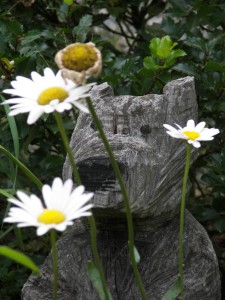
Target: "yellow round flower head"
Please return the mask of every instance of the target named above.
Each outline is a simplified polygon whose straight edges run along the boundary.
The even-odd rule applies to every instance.
[[[33,226],[37,228],[37,235],[40,236],[52,229],[60,231],[64,231],[68,226],[72,225],[75,219],[86,216],[90,216],[92,214],[90,210],[94,205],[89,202],[93,196],[93,193],[85,193],[85,188],[81,185],[74,189],[73,188],[73,183],[71,179],[67,179],[64,183],[61,178],[55,178],[53,181],[52,186],[46,185],[42,186],[42,196],[43,200],[35,195],[28,195],[21,191],[17,191],[17,195],[18,199],[10,198],[7,200],[16,206],[11,206],[8,215],[4,220],[4,222],[11,223],[17,223],[17,227],[22,227]]]
[[[85,71],[90,68],[93,67],[97,59],[97,56],[95,51],[94,48],[89,46],[90,45],[82,44],[75,44],[71,47],[68,47],[64,52],[62,58],[63,65],[67,68],[72,70],[79,71],[77,72]]]
[[[82,84],[85,83],[86,79],[91,76],[98,76],[102,69],[102,61],[101,52],[96,48],[95,44],[90,42],[88,43],[77,43],[71,44],[66,47],[58,52],[55,57],[55,61],[59,68],[61,69],[63,77],[71,80],[78,84]]]

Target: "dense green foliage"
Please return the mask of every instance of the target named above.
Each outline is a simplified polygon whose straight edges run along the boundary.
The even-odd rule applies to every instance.
[[[31,71],[36,70],[41,73],[46,66],[58,70],[53,60],[57,51],[74,42],[94,42],[103,54],[103,72],[97,80],[100,83],[106,81],[113,86],[115,94],[126,94],[141,95],[149,93],[161,93],[164,86],[170,80],[190,75],[195,77],[199,111],[199,120],[205,120],[209,126],[219,128],[221,132],[212,143],[206,143],[201,147],[198,160],[192,169],[191,178],[194,187],[190,203],[190,208],[209,231],[215,244],[223,274],[225,269],[225,242],[224,238],[225,226],[225,152],[224,148],[225,114],[225,98],[224,94],[225,78],[225,17],[225,3],[221,0],[156,0],[148,1],[128,0],[94,0],[72,1],[55,0],[17,1],[1,0],[0,17],[0,89],[8,87],[11,80],[17,75],[30,76]],[[6,114],[7,108],[0,106],[0,143],[33,171],[41,181],[48,182],[61,173],[65,152],[56,133],[56,126],[52,116],[46,116],[38,121],[36,126],[26,126],[26,116],[7,119]],[[2,299],[19,299],[19,291],[27,275],[22,268],[5,259],[1,259],[0,272],[0,286]],[[6,192],[14,193],[16,189],[25,187],[30,191],[35,191],[35,187],[1,152],[0,157],[0,172],[1,188]],[[46,239],[35,240],[28,228],[25,232],[23,249],[27,253],[33,253],[35,262],[42,262],[46,249]],[[1,243],[19,249],[19,243],[15,241],[14,231],[4,225],[0,230]],[[173,53],[169,61],[167,54],[154,52],[154,43],[159,44],[159,38],[150,44],[151,39],[169,36],[171,40],[163,41]],[[70,134],[76,119],[76,111],[72,116],[68,113],[65,117],[65,126]],[[7,208],[5,198],[1,196],[0,213],[2,218]],[[30,6],[22,5],[29,2]],[[0,98],[5,99],[2,93]],[[162,67],[152,67],[157,65]]]

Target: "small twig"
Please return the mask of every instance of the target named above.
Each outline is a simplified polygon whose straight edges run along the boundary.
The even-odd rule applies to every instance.
[[[111,32],[120,36],[122,35],[121,32],[116,31],[112,29],[104,23],[103,24],[103,25],[106,29],[107,30],[110,32]],[[134,39],[134,37],[126,35],[127,38]]]
[[[119,22],[118,21],[118,25],[124,38],[125,38],[126,42],[129,47],[130,49],[131,47],[131,43],[130,45],[129,39],[126,34],[121,23]]]

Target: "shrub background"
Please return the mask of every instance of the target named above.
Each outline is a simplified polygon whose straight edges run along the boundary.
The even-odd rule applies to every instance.
[[[225,80],[225,4],[223,0],[153,0],[149,1],[97,0],[76,1],[50,0],[26,0],[15,1],[1,0],[0,17],[0,89],[8,88],[10,82],[16,75],[29,76],[35,70],[41,73],[44,67],[49,66],[58,71],[53,59],[57,51],[74,42],[94,42],[103,54],[103,72],[97,80],[98,84],[106,81],[113,87],[115,94],[126,94],[141,95],[149,93],[161,93],[164,86],[168,81],[189,75],[195,77],[200,120],[206,121],[209,126],[219,128],[221,132],[212,143],[204,143],[199,151],[199,158],[192,168],[190,176],[194,186],[189,201],[189,208],[200,222],[204,225],[212,240],[218,257],[223,283],[225,271],[225,151],[224,144],[225,116],[225,98],[224,94]],[[0,143],[25,164],[44,182],[50,182],[53,177],[60,176],[65,157],[65,153],[56,133],[56,125],[51,115],[43,117],[48,121],[39,120],[36,126],[26,126],[26,115],[8,119],[6,115],[7,108],[0,106]],[[169,35],[173,41],[178,43],[177,47],[185,51],[187,55],[178,59],[171,67],[154,72],[145,68],[143,64],[144,58],[150,55],[149,48],[150,39]],[[16,248],[21,248],[38,263],[42,262],[46,254],[47,238],[36,240],[32,230],[25,229],[23,237],[10,226],[5,225],[0,227],[0,243]],[[5,299],[20,299],[20,290],[29,273],[21,267],[1,257],[0,272],[0,282],[1,296]],[[35,191],[35,188],[24,176],[4,155],[0,152],[0,189],[13,194],[16,189],[25,188],[29,191]],[[77,112],[65,114],[65,125],[70,135],[75,125]],[[1,196],[0,205],[0,215],[1,221],[7,209],[5,197]],[[2,92],[0,96],[4,100]]]

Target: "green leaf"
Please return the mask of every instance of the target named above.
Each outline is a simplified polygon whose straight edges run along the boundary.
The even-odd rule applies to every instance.
[[[215,220],[219,218],[219,213],[213,208],[207,208],[209,209],[205,209],[202,214],[203,219],[204,221],[209,220]]]
[[[215,229],[219,232],[222,233],[225,231],[225,217],[221,217],[215,221],[214,224]]]
[[[31,259],[22,253],[18,251],[12,249],[6,246],[0,246],[0,255],[2,255],[9,258],[26,267],[30,269],[35,273],[38,275],[40,274],[39,268],[34,263]]]
[[[225,42],[224,41],[225,37],[225,33],[222,34],[214,38],[210,39],[206,45],[207,45],[207,47],[209,54],[212,54],[214,49],[217,44]]]
[[[197,77],[195,78],[199,78],[199,75],[193,66],[187,63],[180,63],[172,67],[172,69],[187,75]]]
[[[25,45],[29,44],[34,41],[40,39],[42,35],[42,34],[43,33],[38,30],[31,30],[29,31],[28,31],[21,41],[21,45],[25,46]]]
[[[176,58],[181,57],[186,55],[186,54],[183,50],[179,49],[175,50],[174,49],[166,60],[165,63],[165,65],[168,69],[170,67],[175,63],[176,59]]]
[[[156,57],[157,57],[157,49],[160,44],[160,39],[158,38],[153,38],[150,43],[149,47],[152,55]]]
[[[173,58],[182,57],[187,55],[186,52],[180,49],[177,49],[172,51],[171,55]]]
[[[180,11],[185,12],[186,12],[187,8],[187,4],[186,1],[182,0],[176,1],[178,0],[168,0],[168,2],[172,4],[172,5],[180,10]]]
[[[175,62],[177,58],[186,55],[184,51],[180,49],[174,50],[173,49],[177,44],[178,43],[172,41],[169,35],[165,36],[161,39],[157,38],[152,39],[149,46],[152,56],[144,58],[144,65],[146,69],[152,70],[163,69],[171,67]],[[156,63],[155,61],[159,61],[159,58],[161,61]]]
[[[136,247],[134,245],[134,255],[136,263],[139,264],[141,259],[140,256],[140,255]]]
[[[82,27],[90,27],[92,25],[93,17],[90,15],[85,15],[80,19],[79,26]]]
[[[155,72],[152,70],[148,70],[147,68],[143,68],[138,71],[138,75],[140,75],[142,77],[146,78],[150,78],[154,76]]]
[[[160,68],[160,66],[155,63],[154,59],[150,56],[146,57],[145,56],[143,64],[146,69],[149,70],[154,71]]]
[[[169,36],[166,36],[161,39],[160,44],[157,49],[157,56],[161,59],[165,59],[170,55],[172,50],[177,44],[178,43],[173,43]]]
[[[72,31],[72,34],[76,36],[77,41],[81,42],[85,42],[86,38],[87,35],[89,31],[91,26],[92,26],[93,17],[90,15],[84,15],[80,20],[79,25],[74,27]]]
[[[8,198],[14,198],[14,196],[6,191],[7,190],[1,189],[0,190],[0,194]]]
[[[15,120],[15,118],[11,116],[10,118],[9,113],[10,110],[9,105],[5,104],[4,107],[9,125],[13,141],[15,157],[18,159],[19,155],[19,139],[17,127]],[[11,176],[11,177],[13,180],[13,189],[15,189],[17,178],[17,165],[15,169],[13,166],[13,170]],[[5,100],[4,97],[0,96],[2,100]]]
[[[18,132],[15,120],[15,118],[11,116],[10,118],[8,115],[10,110],[8,105],[5,104],[4,107],[7,117],[7,118],[9,125],[11,133],[13,140],[15,155],[18,159],[19,153],[19,139]],[[0,96],[2,100],[6,100],[1,96]]]
[[[7,150],[2,146],[0,144],[0,151],[4,153],[7,157],[15,163],[17,164],[17,165],[30,180],[34,182],[36,186],[40,189],[42,188],[42,184],[38,178],[21,162]]]
[[[99,272],[95,265],[93,261],[88,261],[87,265],[87,269],[88,275],[91,281],[98,293],[101,300],[105,300],[106,299],[105,296],[101,280]],[[112,298],[107,288],[108,296],[109,294],[109,299],[112,300]]]
[[[206,51],[206,44],[204,39],[199,37],[188,37],[186,41],[184,41],[184,45],[185,44],[192,48],[200,50],[204,52]]]
[[[181,289],[180,282],[180,278],[178,278],[169,288],[164,295],[162,299],[163,300],[175,300],[176,298],[179,294]]]
[[[73,4],[73,0],[64,0],[64,3],[68,5],[72,5]]]
[[[225,72],[225,66],[221,65],[222,64],[215,61],[212,61],[212,60],[208,62],[207,63],[205,66],[205,70],[210,71],[212,71]]]

